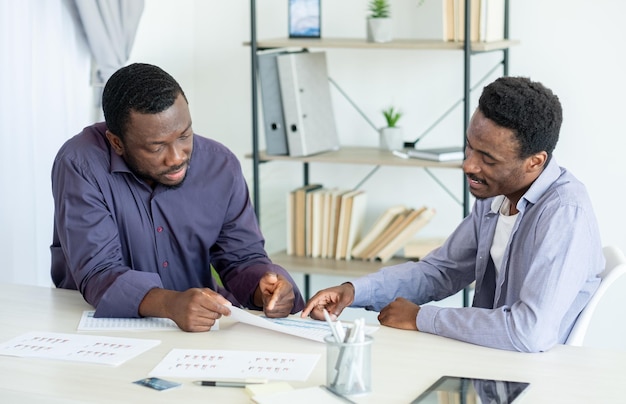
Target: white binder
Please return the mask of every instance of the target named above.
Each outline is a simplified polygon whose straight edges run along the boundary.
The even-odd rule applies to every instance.
[[[288,147],[290,156],[306,156],[339,148],[339,143],[330,93],[325,52],[304,52],[290,54],[278,55],[277,60]]]

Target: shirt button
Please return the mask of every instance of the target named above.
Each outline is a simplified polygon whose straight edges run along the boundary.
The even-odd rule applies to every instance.
[[[163,268],[167,268],[168,266],[168,261],[164,261],[162,264]]]
[[[156,228],[157,232],[161,233],[163,231],[163,227],[160,226]]]

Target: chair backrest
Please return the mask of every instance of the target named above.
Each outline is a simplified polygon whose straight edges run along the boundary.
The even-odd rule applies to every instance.
[[[606,293],[617,280],[626,273],[626,258],[623,253],[619,248],[612,246],[604,246],[603,251],[606,261],[605,270],[600,274],[601,282],[598,288],[587,305],[580,314],[566,342],[567,345],[578,346],[582,346],[588,331],[592,318],[598,314],[596,309],[604,297]]]

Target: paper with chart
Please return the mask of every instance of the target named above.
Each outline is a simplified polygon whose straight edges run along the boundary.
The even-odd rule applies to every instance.
[[[32,357],[94,363],[116,366],[158,345],[161,341],[155,340],[71,334],[44,332],[30,332],[0,344],[0,355],[23,357]]]
[[[324,342],[324,336],[331,334],[331,330],[327,322],[314,320],[291,317],[283,318],[269,318],[252,314],[236,307],[229,307],[231,311],[231,318],[241,322],[260,327],[320,342]],[[377,330],[379,327],[371,326],[366,326],[365,329],[366,334],[370,334]]]
[[[239,379],[258,378],[272,380],[287,380],[302,381],[307,380],[319,359],[320,354],[310,354],[271,352],[241,351],[231,350],[205,350],[173,349],[168,354],[148,375],[153,377],[194,378],[207,380],[216,379]]]

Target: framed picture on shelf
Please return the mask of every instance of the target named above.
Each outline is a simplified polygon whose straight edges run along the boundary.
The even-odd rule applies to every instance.
[[[320,38],[321,28],[321,0],[289,0],[289,38]]]

